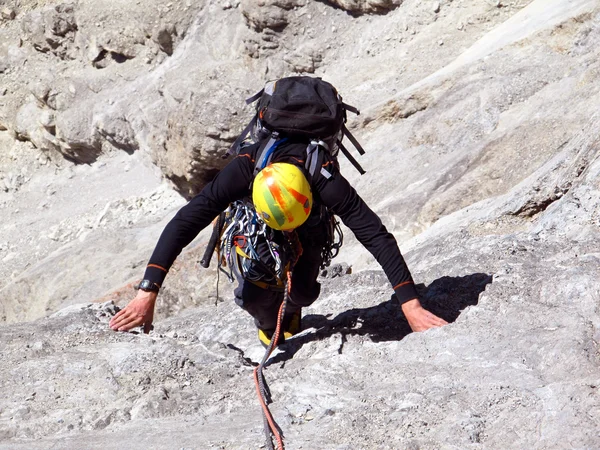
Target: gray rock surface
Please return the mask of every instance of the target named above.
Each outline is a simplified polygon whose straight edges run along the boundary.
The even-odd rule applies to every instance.
[[[23,18],[21,24],[24,38],[31,44],[36,51],[43,53],[51,53],[52,55],[61,59],[72,59],[76,56],[72,54],[72,50],[75,34],[78,29],[77,23],[75,18],[73,5],[67,4],[57,4],[59,5],[38,9],[33,11]]]
[[[287,16],[289,11],[300,6],[304,6],[305,2],[301,0],[240,0],[240,6],[241,10],[249,26],[256,31],[260,32],[265,29],[280,30],[284,28],[288,25],[289,21]]]
[[[342,158],[342,170],[399,241],[425,306],[452,324],[422,333],[411,333],[380,268],[346,229],[342,252],[322,278],[322,298],[304,312],[304,331],[279,349],[264,372],[273,395],[272,412],[285,433],[288,449],[413,449],[600,448],[600,352],[600,142],[599,89],[600,8],[594,0],[474,1],[289,1],[117,2],[20,2],[0,8],[0,316],[0,449],[94,448],[167,449],[247,449],[264,447],[260,411],[251,372],[263,354],[250,318],[233,303],[230,283],[214,271],[197,268],[208,229],[177,260],[160,295],[155,328],[149,335],[111,332],[106,325],[116,310],[126,304],[161,231],[174,212],[224,164],[220,157],[252,114],[242,102],[268,79],[286,74],[314,73],[338,86],[345,100],[363,112],[349,124],[368,152],[359,160],[368,172],[362,177]]]

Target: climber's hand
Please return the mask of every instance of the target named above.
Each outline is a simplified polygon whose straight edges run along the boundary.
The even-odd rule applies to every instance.
[[[448,322],[430,312],[422,307],[418,299],[415,298],[407,302],[402,305],[402,310],[411,328],[415,332],[420,332],[435,327],[440,327],[447,324]]]
[[[144,333],[149,333],[152,328],[152,325],[156,300],[158,294],[155,292],[150,292],[139,290],[136,296],[125,308],[120,311],[110,320],[109,324],[110,328],[116,331],[128,331],[136,327],[144,325]]]

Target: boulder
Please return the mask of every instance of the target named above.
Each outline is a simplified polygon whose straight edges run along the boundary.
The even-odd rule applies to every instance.
[[[35,10],[27,15],[22,22],[23,37],[30,42],[34,49],[43,53],[50,53],[62,59],[74,59],[73,50],[70,45],[73,43],[75,34],[78,28],[75,17],[74,10],[74,6],[70,4],[60,4],[55,6],[44,8],[40,10]]]
[[[305,5],[303,0],[242,0],[240,3],[242,13],[246,20],[248,25],[253,29],[257,31],[261,31],[265,29],[280,30],[284,28],[289,23],[288,12],[296,7]]]
[[[14,20],[16,16],[16,12],[15,8],[11,7],[5,7],[0,10],[0,18],[7,21]]]

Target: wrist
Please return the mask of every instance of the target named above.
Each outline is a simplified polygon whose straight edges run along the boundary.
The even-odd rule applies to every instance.
[[[401,283],[395,286],[394,287],[395,294],[397,298],[400,305],[402,305],[405,303],[414,299],[418,299],[418,294],[415,287],[413,280],[409,280]]]
[[[148,279],[142,279],[136,289],[147,292],[153,292],[158,293],[160,289],[161,285],[157,283]]]
[[[420,302],[418,298],[414,298],[407,301],[401,305],[402,311],[406,314],[418,309],[422,307]]]
[[[158,294],[157,292],[151,291],[146,291],[139,289],[137,295],[136,294],[136,299],[155,304]]]

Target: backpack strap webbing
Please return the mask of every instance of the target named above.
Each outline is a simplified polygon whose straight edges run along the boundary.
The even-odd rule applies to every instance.
[[[350,153],[345,147],[339,139],[337,142],[339,148],[346,157],[353,165],[359,172],[362,176],[366,173],[364,169],[362,168],[358,162]]]
[[[231,154],[235,154],[239,153],[240,146],[246,137],[247,137],[255,123],[258,117],[258,113],[256,113],[252,119],[244,129],[226,153],[222,157],[222,159],[227,159]]]
[[[342,128],[343,134],[348,137],[348,138],[359,153],[360,155],[364,155],[365,153],[364,149],[356,139],[347,128],[343,123]]]
[[[320,140],[312,140],[309,144],[306,149],[307,156],[306,157],[305,168],[309,175],[312,181],[318,169],[322,167],[324,157],[324,153],[319,151],[319,147],[323,147],[327,151],[329,151],[329,147],[324,141]],[[330,173],[329,176],[324,175],[328,178],[332,175]]]
[[[248,105],[256,101],[262,96],[264,92],[264,88],[262,89],[252,96],[246,99],[245,101]]]
[[[343,106],[345,110],[349,111],[357,115],[360,115],[360,111],[356,108],[343,102],[342,101],[342,106]]]

